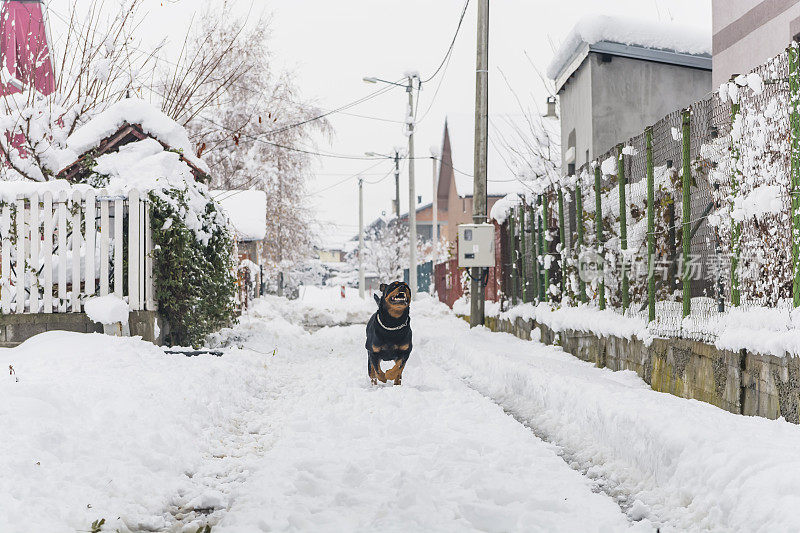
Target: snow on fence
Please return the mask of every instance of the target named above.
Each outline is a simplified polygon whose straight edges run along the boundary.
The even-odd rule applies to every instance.
[[[512,253],[504,261],[504,293],[509,302],[548,302],[567,307],[588,303],[646,320],[653,335],[715,340],[733,310],[737,315],[780,317],[778,329],[792,328],[791,310],[800,306],[800,183],[800,51],[794,43],[783,52],[752,71],[725,83],[711,96],[664,117],[635,137],[625,140],[568,176],[531,187],[538,192],[508,202],[492,216],[503,221]]]
[[[147,196],[134,189],[125,196],[109,195],[105,189],[76,188],[70,191],[27,192],[0,204],[0,306],[3,314],[81,312],[86,298],[112,294],[127,299],[131,310],[155,310],[152,271],[152,238]]]

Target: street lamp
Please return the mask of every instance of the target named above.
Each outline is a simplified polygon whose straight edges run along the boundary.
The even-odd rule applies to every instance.
[[[410,72],[406,77],[406,85],[374,77],[364,77],[363,81],[367,83],[375,83],[380,82],[405,88],[408,95],[408,106],[406,114],[408,146],[409,198],[409,285],[412,294],[412,298],[416,298],[417,292],[417,254],[416,199],[414,175],[414,127],[413,116],[414,112],[413,97],[414,81],[419,89],[419,75]],[[399,168],[399,155],[395,153],[396,168]],[[399,217],[399,198],[396,212]]]

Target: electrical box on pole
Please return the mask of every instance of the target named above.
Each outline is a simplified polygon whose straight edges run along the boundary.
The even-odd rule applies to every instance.
[[[458,226],[458,255],[459,267],[466,268],[476,267],[480,268],[495,267],[495,228],[493,224],[462,224]]]

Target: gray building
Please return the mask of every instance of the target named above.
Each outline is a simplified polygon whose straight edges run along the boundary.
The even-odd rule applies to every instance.
[[[712,80],[715,87],[729,79],[731,75],[746,73],[782,51],[800,34],[800,3],[796,0],[712,0],[713,54],[714,63]]]
[[[687,28],[601,16],[582,19],[560,47],[546,73],[555,83],[556,92],[560,100],[562,168],[567,175],[622,142],[640,133],[665,115],[703,98],[712,90],[711,75],[710,35]]]

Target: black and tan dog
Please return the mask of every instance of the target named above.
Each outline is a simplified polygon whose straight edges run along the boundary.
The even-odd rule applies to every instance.
[[[381,297],[374,295],[379,308],[369,321],[366,328],[366,347],[368,354],[368,374],[373,384],[377,384],[378,379],[384,383],[388,380],[393,381],[396,386],[401,384],[403,370],[412,348],[412,334],[409,315],[411,298],[411,291],[409,286],[402,282],[394,282],[389,285],[380,284]],[[380,366],[380,361],[394,361],[394,367],[384,373]]]

